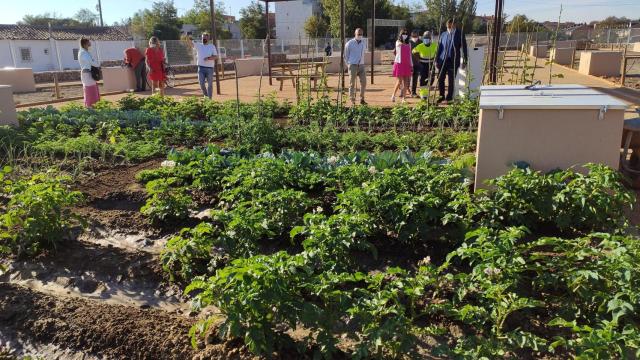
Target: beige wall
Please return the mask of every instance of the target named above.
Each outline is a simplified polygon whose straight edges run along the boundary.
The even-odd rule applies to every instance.
[[[11,85],[0,85],[0,125],[18,125],[15,106],[13,98],[13,93]]]
[[[136,86],[135,76],[132,68],[124,67],[102,67],[103,83],[103,91],[108,92],[123,91],[134,90]]]
[[[2,68],[0,71],[0,85],[11,85],[13,89],[13,92],[19,93],[24,92],[35,92],[35,82],[32,69],[30,68]]]
[[[640,52],[640,42],[637,42],[633,44],[633,46],[632,51],[636,52]]]
[[[544,44],[546,45],[534,45],[530,46],[529,55],[535,57],[545,58],[547,57],[548,45]]]
[[[249,58],[245,59],[239,59],[235,61],[237,69],[237,77],[252,76],[259,76],[261,73],[261,65],[262,67],[262,72],[264,76],[268,76],[268,66],[266,58]]]
[[[621,65],[622,61],[622,53],[619,51],[582,51],[580,55],[579,72],[587,75],[604,76],[620,76]]]
[[[571,65],[573,57],[573,53],[575,50],[575,48],[555,48],[550,50],[549,56],[549,60],[555,63],[563,65]]]
[[[608,110],[603,120],[598,119],[599,109],[567,110],[534,110],[504,109],[503,119],[498,119],[498,111],[493,109],[481,109],[477,145],[476,188],[486,188],[484,181],[504,174],[509,171],[513,162],[525,161],[531,165],[532,169],[546,172],[558,168],[566,169],[574,165],[581,165],[591,162],[604,164],[616,169],[618,168],[624,110]]]

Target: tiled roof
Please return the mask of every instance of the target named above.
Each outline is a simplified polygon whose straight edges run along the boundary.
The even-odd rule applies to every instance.
[[[67,27],[61,28],[51,27],[51,38],[58,40],[77,40],[84,37],[94,40],[119,41],[131,40],[133,38],[120,28],[116,27],[93,27],[79,28]],[[48,26],[13,25],[15,24],[0,24],[0,39],[19,40],[48,40],[50,35]]]

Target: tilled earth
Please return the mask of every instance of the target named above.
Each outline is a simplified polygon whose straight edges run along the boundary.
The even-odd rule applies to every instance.
[[[151,227],[139,211],[145,200],[144,188],[135,182],[135,174],[141,170],[158,166],[160,161],[155,160],[133,166],[121,166],[105,170],[75,186],[86,195],[87,203],[73,210],[87,219],[88,227],[84,232],[77,231],[76,238],[63,242],[55,252],[45,253],[33,259],[9,261],[7,272],[0,277],[0,359],[11,359],[29,355],[37,358],[54,359],[241,359],[252,357],[239,340],[222,342],[214,336],[208,336],[206,345],[202,340],[197,349],[192,348],[188,333],[190,328],[199,318],[189,310],[189,299],[184,298],[179,287],[168,282],[162,271],[158,255],[172,231],[159,231]]]

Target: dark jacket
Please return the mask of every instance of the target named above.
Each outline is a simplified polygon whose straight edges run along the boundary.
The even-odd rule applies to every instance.
[[[446,66],[452,66],[451,62],[453,61],[454,69],[457,72],[461,62],[462,56],[466,62],[468,55],[466,38],[463,32],[456,28],[450,35],[449,32],[445,31],[440,34],[438,49],[436,58],[436,62],[439,67]],[[450,40],[452,36],[453,43],[451,47],[446,45],[451,45]]]

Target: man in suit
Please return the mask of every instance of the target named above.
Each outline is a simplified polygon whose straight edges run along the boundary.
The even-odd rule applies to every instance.
[[[449,19],[446,24],[447,30],[440,35],[438,50],[436,60],[436,66],[439,71],[438,80],[439,96],[438,103],[445,100],[448,102],[453,100],[454,82],[455,75],[460,67],[464,69],[468,56],[466,38],[463,32],[457,29],[454,19]],[[447,92],[446,99],[444,89],[445,85],[445,76],[448,80],[447,85]]]

